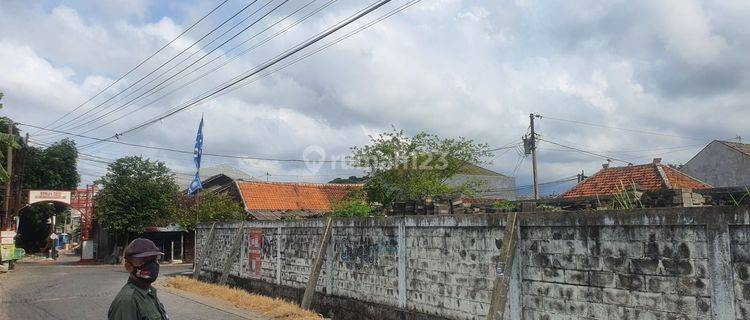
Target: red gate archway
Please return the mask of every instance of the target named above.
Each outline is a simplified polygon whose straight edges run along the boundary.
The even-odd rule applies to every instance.
[[[25,206],[40,202],[58,202],[67,204],[74,209],[81,213],[81,246],[82,252],[81,257],[81,261],[89,261],[94,259],[94,249],[91,237],[93,227],[94,205],[94,197],[99,189],[93,185],[88,185],[84,188],[79,188],[73,191],[59,190],[29,190],[28,195],[28,204]]]

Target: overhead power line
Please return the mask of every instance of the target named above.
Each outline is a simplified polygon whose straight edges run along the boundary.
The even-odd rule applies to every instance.
[[[578,176],[570,176],[572,177],[567,177],[552,181],[545,182],[537,184],[541,187],[546,187],[558,185],[578,180]],[[513,188],[501,188],[481,189],[477,191],[481,192],[504,191],[520,191],[524,190],[533,189],[534,185],[526,185],[520,186]]]
[[[50,127],[59,121],[73,113],[106,91],[126,77],[162,51],[176,41],[176,40],[184,35],[194,27],[229,1],[228,0],[224,0],[206,14],[192,24],[176,37],[155,52],[139,63],[106,87],[73,109],[69,111],[62,116],[57,118],[53,121],[44,127]]]
[[[55,133],[97,141],[100,141],[129,146],[134,147],[165,151],[184,154],[193,154],[194,150],[181,150],[173,148],[146,145],[131,143],[118,140],[105,140],[101,138],[46,128],[29,124],[21,123],[15,123],[18,125]],[[272,158],[238,155],[220,154],[216,153],[204,152],[201,154],[205,156],[215,157],[264,161],[291,162],[333,163],[351,163],[354,161],[346,160],[317,160],[295,159],[290,159]],[[78,151],[78,155],[83,155],[95,158],[100,161],[106,162],[112,160],[103,157],[85,153]],[[32,140],[33,143],[38,144],[49,148],[50,144]]]
[[[59,129],[70,123],[74,120],[80,118],[103,105],[128,90],[153,74],[193,47],[240,14],[246,10],[259,0],[254,0],[248,4],[207,33],[177,54],[148,73],[125,88],[101,103],[87,110],[77,118],[74,118],[60,125],[55,126],[53,129]]]
[[[276,57],[249,71],[248,73],[229,83],[221,86],[217,89],[201,97],[196,98],[182,106],[173,109],[173,110],[114,135],[104,140],[109,140],[148,126],[170,117],[179,112],[196,105],[233,87],[244,80],[258,74],[302,50],[312,45],[361,18],[391,1],[392,0],[382,0],[358,13],[353,16],[310,39],[282,53]],[[411,3],[419,2],[417,0]]]
[[[24,126],[51,132],[59,133],[71,136],[98,141],[107,142],[129,146],[177,153],[188,154],[193,154],[194,150],[182,150],[171,148],[145,145],[132,143],[116,140],[105,140],[105,139],[78,134],[52,129],[45,128],[33,125],[21,123],[16,123],[17,125]],[[347,163],[347,160],[316,160],[294,159],[290,159],[270,158],[249,156],[222,154],[203,152],[202,155],[204,156],[251,160],[266,161],[289,162],[302,162],[325,163]]]
[[[578,124],[587,126],[603,128],[618,130],[642,134],[660,136],[680,138],[688,139],[705,141],[705,138],[693,137],[677,135],[663,133],[629,128],[618,127],[588,122],[576,120],[563,119],[541,115],[539,115],[540,118],[545,119],[566,122]]]
[[[548,143],[572,150],[597,157],[607,160],[611,160],[621,162],[627,164],[631,164],[631,162],[613,157],[605,155],[592,152],[578,148],[565,145],[548,140],[540,138],[537,138],[538,140],[547,142]]]
[[[104,164],[109,165],[116,161],[115,159],[110,159],[98,156],[80,152],[78,152],[79,158],[77,160],[87,162],[86,164],[97,168],[107,170],[107,166],[96,165],[98,164]],[[288,177],[341,177],[346,175],[345,173],[335,174],[286,174],[268,173],[267,176]],[[174,173],[185,178],[194,178],[195,174],[193,173],[187,173],[171,169],[173,173]],[[52,144],[30,140],[31,143],[44,147],[50,147]],[[101,176],[105,174],[98,174],[96,177]],[[205,178],[209,176],[203,175],[201,176]],[[89,173],[90,177],[95,175]],[[259,176],[252,176],[258,179]],[[203,154],[207,156],[207,153]]]
[[[95,115],[106,109],[101,109],[97,112],[90,114],[91,118],[87,121],[68,128],[67,130],[74,130],[103,119],[116,112],[129,108],[137,101],[156,90],[164,87],[166,83],[183,73],[205,58],[209,56],[222,47],[249,29],[274,12],[290,0],[284,0],[273,8],[237,32],[228,39],[223,42],[202,55],[197,59],[185,66],[178,71],[162,80],[157,84],[117,107],[106,112],[106,113],[97,116]],[[199,51],[195,51],[189,56],[153,78],[149,81],[137,88],[120,100],[109,106],[109,108],[147,87],[152,83],[160,79],[189,59]],[[204,48],[220,38],[246,20],[270,5],[275,0],[271,0],[253,12],[247,17],[225,32],[224,34],[220,35],[204,46]],[[101,126],[81,132],[87,133],[101,127]]]
[[[257,48],[291,29],[329,6],[337,0],[330,0],[311,12],[310,12],[290,25],[283,28],[272,35],[244,50],[238,54],[194,78],[186,82],[153,100],[128,113],[119,116],[105,123],[101,124],[82,132],[84,134],[116,122],[158,102],[170,95],[204,78],[208,75],[218,70],[252,50]],[[145,99],[182,80],[210,64],[225,56],[219,55],[192,70],[171,81],[165,85],[145,95],[140,99]],[[312,0],[292,13],[268,26],[268,27],[226,51],[225,54],[233,51],[266,31],[271,29],[281,22],[289,18],[317,0]]]

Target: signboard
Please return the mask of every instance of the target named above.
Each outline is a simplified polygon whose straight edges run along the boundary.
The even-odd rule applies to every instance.
[[[16,231],[0,231],[0,244],[6,245],[10,245],[14,244],[14,239],[16,235]]]
[[[70,205],[71,197],[71,191],[41,190],[29,190],[29,204],[46,201],[52,201],[65,203]]]
[[[250,228],[248,232],[248,256],[249,260],[248,267],[249,276],[257,279],[261,278],[261,272],[262,258],[261,260],[263,237],[263,233],[262,229],[258,228]]]
[[[13,238],[16,236],[16,232],[14,231],[0,231],[0,237],[5,238]]]

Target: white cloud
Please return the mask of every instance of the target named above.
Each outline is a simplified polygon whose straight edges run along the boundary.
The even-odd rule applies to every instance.
[[[699,3],[695,1],[677,0],[669,1],[647,1],[655,10],[654,14],[657,21],[655,27],[665,43],[666,49],[673,54],[684,59],[687,63],[699,66],[715,62],[728,47],[726,40],[712,32],[711,23]]]
[[[206,115],[206,151],[280,158],[300,158],[305,147],[318,144],[331,154],[345,154],[349,146],[367,143],[367,135],[386,130],[392,123],[412,134],[423,129],[446,136],[466,136],[497,147],[519,139],[526,131],[529,113],[679,135],[718,138],[744,133],[746,101],[750,100],[749,61],[744,57],[750,46],[750,34],[745,26],[750,10],[740,1],[680,1],[676,2],[586,1],[555,3],[545,1],[426,1],[283,71],[126,136],[125,141],[190,150],[200,114]],[[44,124],[74,107],[177,35],[188,24],[210,7],[209,3],[161,3],[158,10],[173,8],[171,12],[160,12],[145,1],[137,1],[120,13],[102,7],[95,11],[73,4],[48,8],[11,4],[0,10],[0,89],[6,93],[6,112],[20,121]],[[186,101],[359,9],[357,4],[342,2],[205,79],[92,134],[107,137]],[[616,152],[695,144],[690,138],[646,136],[543,119],[537,122],[539,132],[547,139],[583,148],[606,151],[635,162],[647,162],[654,152],[625,154]],[[592,174],[603,160],[544,144],[539,163],[543,182],[574,174],[583,169]],[[280,179],[328,180],[331,176],[315,176],[300,164],[207,158],[207,164],[228,162],[261,177],[271,171]],[[112,157],[133,153],[165,160],[171,166],[190,171],[191,156],[112,145],[101,145],[88,151]],[[519,158],[512,151],[495,159],[492,169],[511,174]],[[665,161],[684,162],[694,150],[665,154]],[[173,55],[198,37],[193,33],[168,50]],[[528,184],[528,163],[518,169],[519,185]],[[320,175],[358,172],[324,168]],[[138,72],[117,87],[121,88],[146,73]],[[150,67],[168,58],[163,54]]]
[[[26,116],[38,118],[33,109],[46,109],[57,113],[67,110],[67,106],[73,105],[81,100],[87,92],[83,90],[75,83],[69,80],[74,75],[74,71],[66,67],[56,67],[38,56],[31,47],[12,44],[8,42],[0,41],[0,91],[5,92],[6,105],[10,108],[24,110]],[[87,84],[101,81],[92,79]]]

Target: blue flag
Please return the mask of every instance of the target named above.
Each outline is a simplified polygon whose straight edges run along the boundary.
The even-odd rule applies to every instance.
[[[191,183],[188,190],[188,194],[192,195],[199,190],[202,189],[202,184],[199,173],[200,169],[201,159],[202,154],[203,136],[202,130],[203,124],[203,118],[201,118],[195,141],[194,154],[193,158],[196,166],[196,173],[194,179]]]

